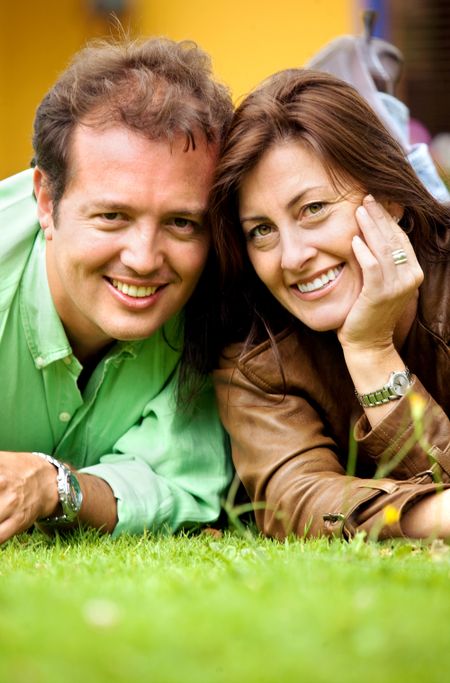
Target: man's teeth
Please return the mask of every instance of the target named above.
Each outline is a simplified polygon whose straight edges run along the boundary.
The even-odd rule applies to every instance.
[[[331,269],[325,273],[311,281],[306,283],[302,283],[296,284],[300,292],[304,293],[316,291],[322,288],[331,281],[335,280],[338,275],[342,270],[342,266]]]
[[[113,278],[112,283],[114,287],[123,293],[131,297],[141,298],[152,295],[157,291],[158,287],[156,286],[152,286],[146,287],[142,286],[130,285]]]

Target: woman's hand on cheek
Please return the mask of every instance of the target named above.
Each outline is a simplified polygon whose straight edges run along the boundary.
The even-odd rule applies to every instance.
[[[423,274],[408,237],[384,208],[369,195],[364,198],[362,206],[358,207],[355,214],[362,236],[354,236],[352,244],[353,251],[362,270],[363,286],[344,323],[338,331],[338,338],[345,350],[356,349],[385,350],[393,344],[394,331],[401,318],[423,279]],[[406,262],[395,264],[393,252],[401,249],[406,255]]]

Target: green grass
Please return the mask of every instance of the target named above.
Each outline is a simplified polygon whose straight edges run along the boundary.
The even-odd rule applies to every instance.
[[[116,541],[90,533],[76,532],[70,539],[49,539],[37,532],[15,538],[0,549],[0,683],[72,683],[153,681],[157,683],[257,683],[324,682],[441,682],[449,679],[450,631],[450,548],[445,544],[396,543],[390,544],[365,543],[358,536],[352,543],[291,540],[282,543],[227,532],[221,539],[206,535],[166,537],[124,537]]]

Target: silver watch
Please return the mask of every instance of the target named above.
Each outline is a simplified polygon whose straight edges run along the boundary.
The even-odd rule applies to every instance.
[[[411,374],[407,367],[402,371],[396,371],[391,373],[387,383],[381,388],[371,392],[363,394],[355,393],[362,407],[372,407],[388,403],[393,400],[397,400],[406,394],[411,385]]]
[[[69,467],[52,456],[39,452],[32,452],[36,455],[50,463],[56,468],[57,472],[56,481],[59,498],[63,514],[56,516],[39,519],[38,521],[47,524],[71,523],[75,520],[80,510],[83,498],[79,482],[75,474],[71,471]]]

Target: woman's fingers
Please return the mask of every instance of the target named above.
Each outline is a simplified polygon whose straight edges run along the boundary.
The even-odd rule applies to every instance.
[[[391,215],[380,203],[376,202],[372,196],[369,195],[364,198],[362,206],[358,208],[359,216],[361,220],[360,226],[369,245],[375,249],[379,246],[383,248],[390,249],[391,254],[394,249],[402,248],[407,252],[407,256],[416,261],[414,250],[407,235],[397,222],[396,217]]]
[[[385,209],[371,198],[364,198],[363,204],[356,209],[356,217],[361,233],[353,237],[352,248],[363,274],[363,287],[338,334],[341,343],[345,345],[379,345],[383,348],[392,341],[396,327],[423,278],[423,274],[409,239]]]
[[[398,286],[408,289],[417,287],[421,283],[423,276],[414,251],[409,239],[405,232],[401,229],[387,211],[370,196],[364,198],[363,203],[356,211],[357,221],[366,244],[376,261],[376,265],[368,259],[361,263],[358,255],[361,250],[355,253],[362,268],[365,276],[365,286],[370,285],[370,281],[379,286],[383,284],[394,292]]]

